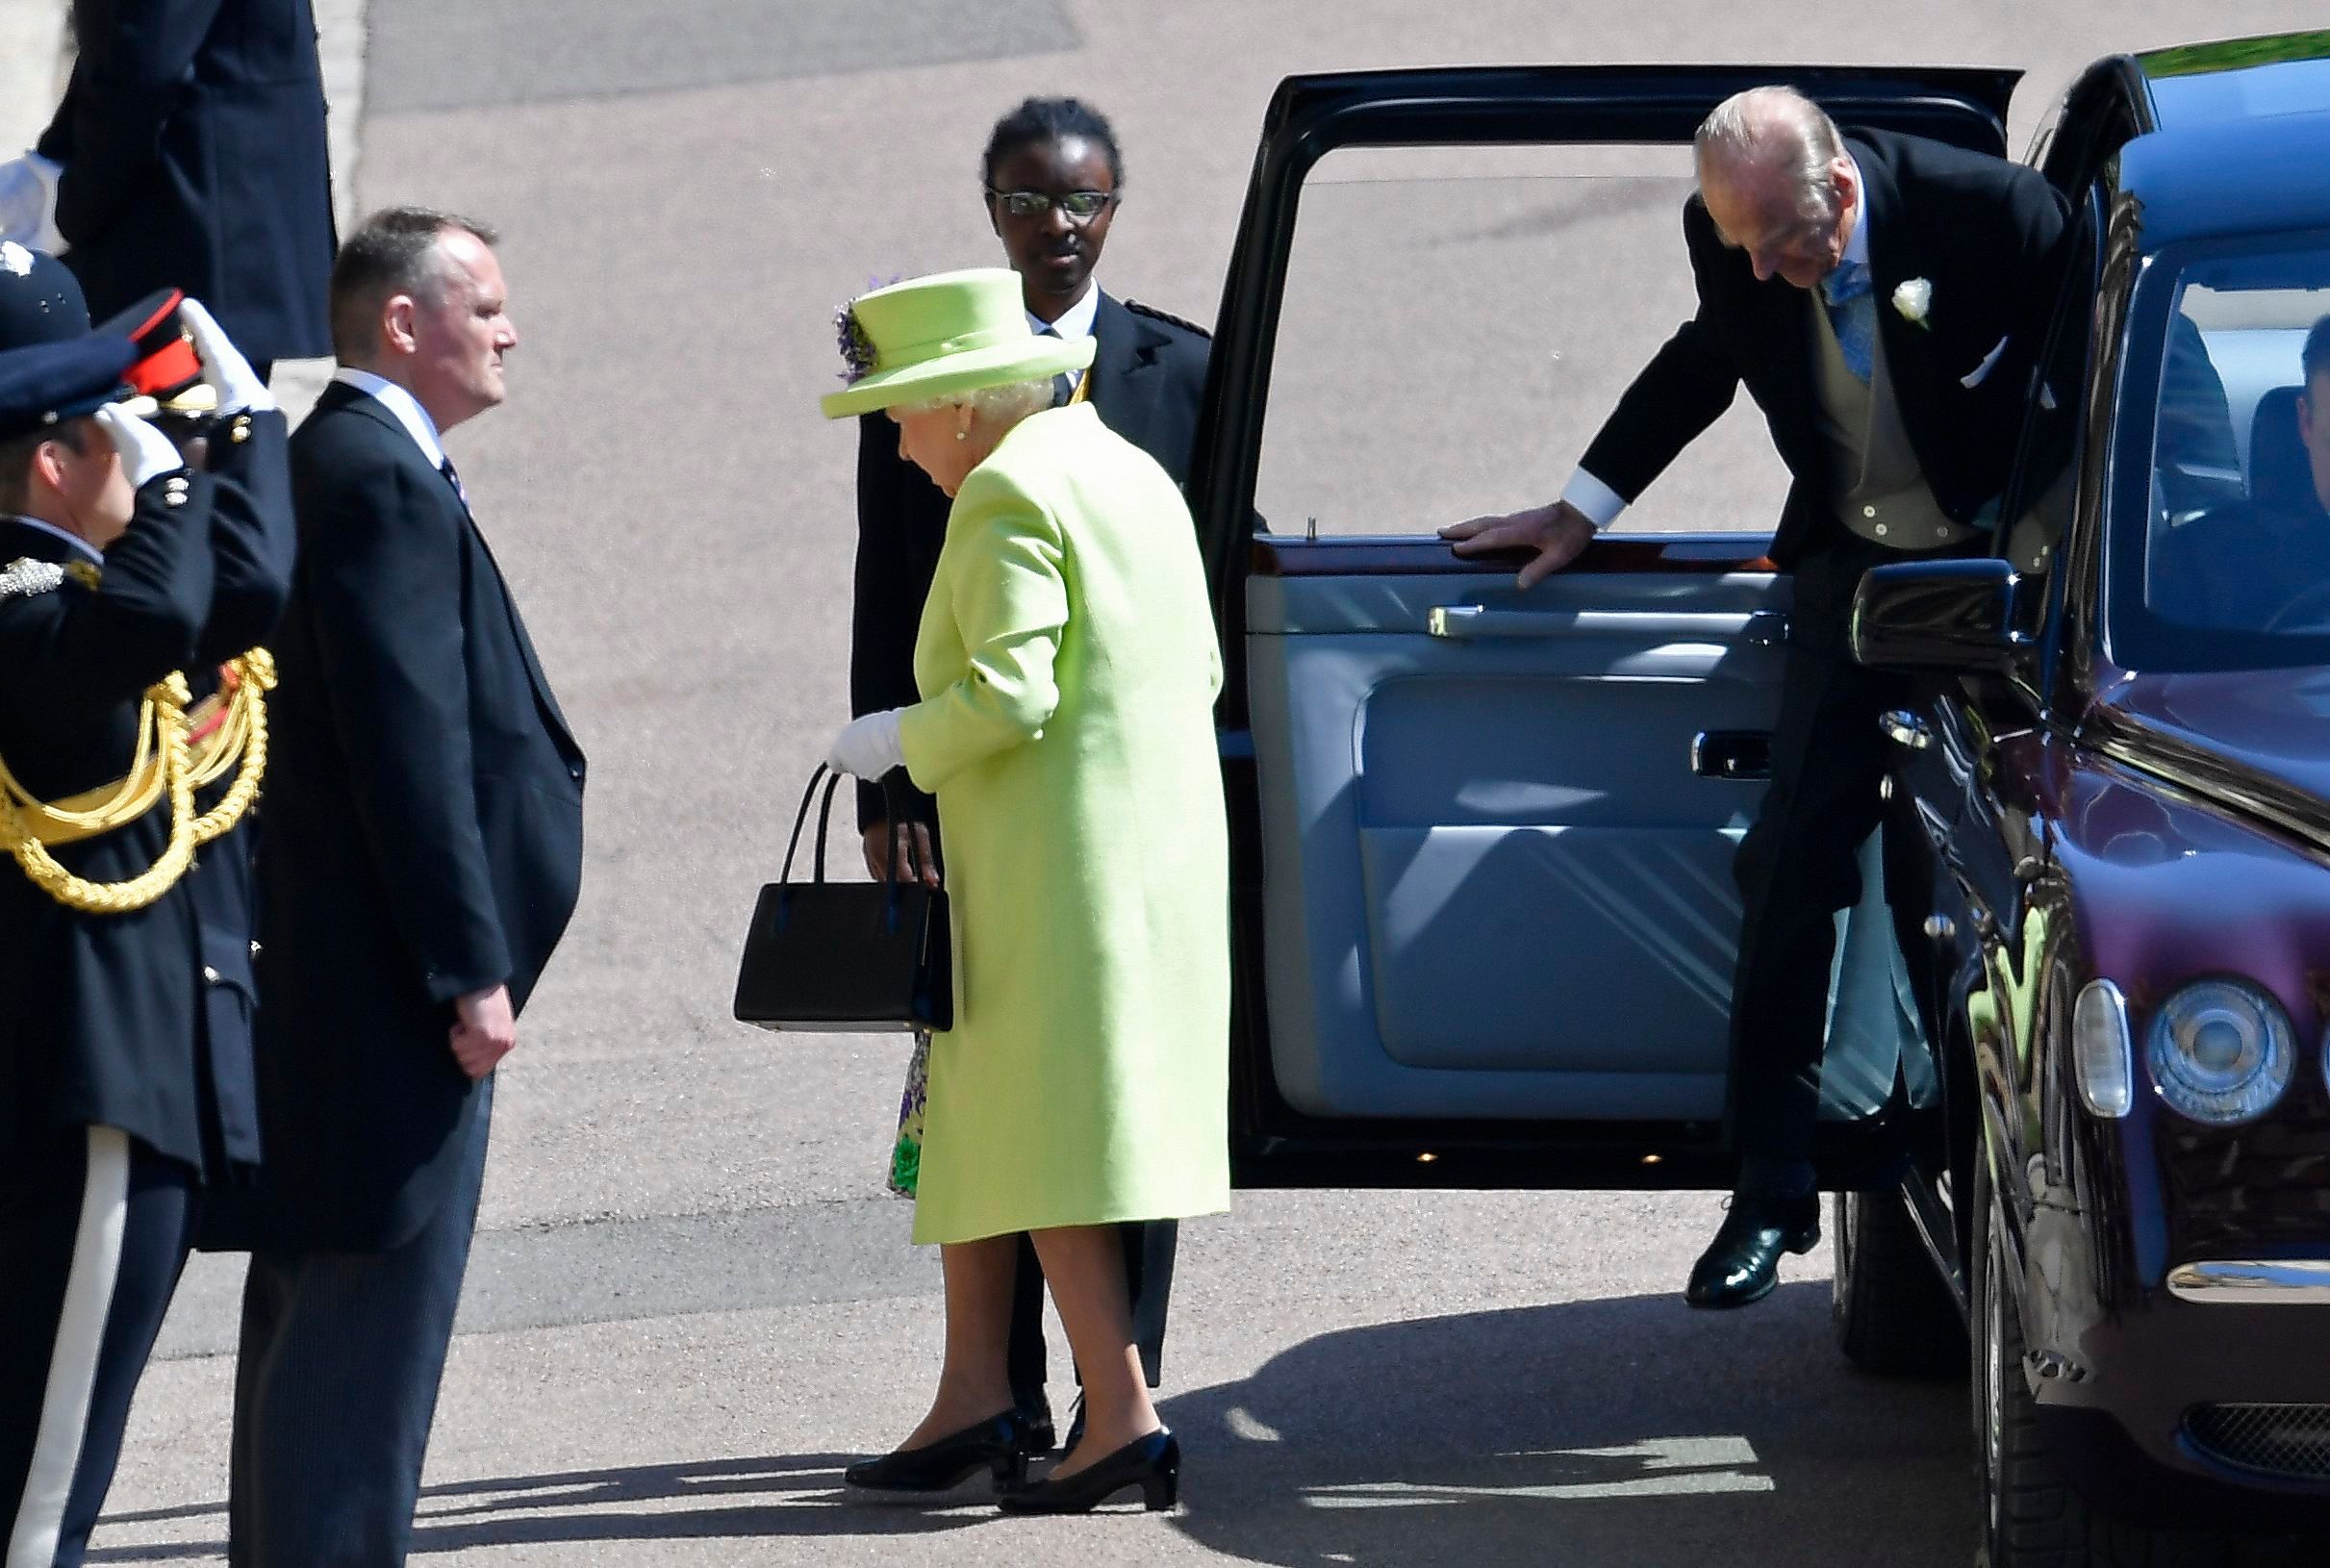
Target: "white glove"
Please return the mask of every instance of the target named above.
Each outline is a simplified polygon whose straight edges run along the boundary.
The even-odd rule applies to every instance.
[[[201,303],[190,296],[182,300],[179,316],[190,334],[204,371],[204,379],[216,392],[218,413],[271,411],[277,406],[267,387]]]
[[[848,722],[836,736],[828,751],[827,764],[832,770],[867,780],[876,780],[904,763],[899,730],[901,708],[872,713]]]
[[[68,247],[55,225],[57,184],[63,166],[34,151],[0,165],[0,240],[9,240],[57,256]]]
[[[109,404],[97,410],[93,417],[116,450],[133,490],[141,490],[148,482],[186,468],[185,460],[172,442],[152,424],[126,412],[121,406]]]

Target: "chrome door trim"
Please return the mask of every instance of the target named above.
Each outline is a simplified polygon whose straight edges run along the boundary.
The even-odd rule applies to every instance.
[[[2183,1301],[2217,1304],[2330,1305],[2330,1259],[2283,1259],[2249,1261],[2221,1260],[2183,1264],[2171,1269],[2166,1281],[2171,1294]]]

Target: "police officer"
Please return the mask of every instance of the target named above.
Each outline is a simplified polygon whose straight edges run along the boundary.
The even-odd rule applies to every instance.
[[[226,1178],[259,1155],[249,1112],[248,919],[201,886],[248,855],[243,822],[265,760],[266,638],[280,612],[290,580],[283,420],[248,366],[203,309],[189,300],[138,342],[88,329],[47,257],[0,245],[0,1249],[9,1287],[0,1297],[0,1568],[79,1564],[110,1483],[131,1400],[184,1260],[204,1184]],[[214,411],[202,440],[183,452],[122,393],[140,386]],[[188,351],[208,397],[186,397]]]

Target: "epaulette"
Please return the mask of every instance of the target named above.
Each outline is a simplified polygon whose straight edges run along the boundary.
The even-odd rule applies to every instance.
[[[1210,341],[1210,332],[1205,328],[1166,312],[1137,301],[1127,299],[1122,301],[1127,310],[1137,315],[1158,320],[1192,333],[1203,339]]]
[[[57,591],[65,580],[65,570],[60,564],[20,557],[0,569],[0,599],[26,597]]]

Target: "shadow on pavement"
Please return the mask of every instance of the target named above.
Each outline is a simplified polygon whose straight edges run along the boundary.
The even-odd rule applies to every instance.
[[[1831,1346],[1826,1284],[1806,1281],[1738,1314],[1694,1314],[1674,1296],[1600,1301],[1376,1327],[1322,1336],[1276,1357],[1250,1379],[1172,1399],[1163,1409],[1187,1450],[1182,1530],[1223,1555],[1271,1564],[1560,1562],[1570,1568],[1789,1563],[1811,1568],[1966,1568],[1975,1558],[1979,1520],[1971,1462],[1969,1397],[1963,1383],[1891,1382],[1854,1374]]]
[[[1569,1566],[1762,1564],[1782,1557],[1809,1568],[1963,1568],[1973,1560],[1976,1518],[1963,1388],[1866,1379],[1844,1367],[1829,1344],[1825,1284],[1789,1285],[1751,1312],[1714,1316],[1691,1313],[1673,1297],[1641,1297],[1447,1317],[1322,1334],[1276,1357],[1250,1378],[1166,1399],[1161,1409],[1187,1448],[1184,1509],[1172,1524],[1192,1542],[1227,1558],[1275,1564],[1560,1561]],[[837,1492],[842,1454],[813,1454],[463,1481],[427,1489],[417,1532],[416,1555],[486,1547],[635,1540],[925,1534],[997,1521],[979,1482],[936,1506],[871,1504]],[[159,1562],[220,1554],[215,1541],[99,1549],[90,1561]],[[201,1520],[223,1526],[223,1505],[110,1516],[107,1528]]]

